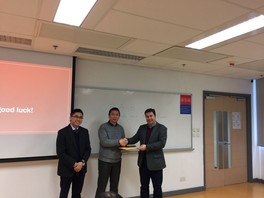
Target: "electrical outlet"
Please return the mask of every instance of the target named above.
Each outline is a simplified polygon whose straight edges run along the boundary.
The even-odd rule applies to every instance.
[[[184,177],[180,177],[180,182],[182,182],[186,181],[186,178]]]

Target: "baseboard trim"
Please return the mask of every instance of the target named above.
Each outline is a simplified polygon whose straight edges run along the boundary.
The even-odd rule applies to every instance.
[[[202,187],[198,187],[187,189],[173,191],[163,192],[163,195],[164,197],[171,196],[184,194],[196,192],[205,191],[205,187],[203,185]],[[140,198],[140,196],[136,196],[134,197],[129,197],[132,198]],[[153,196],[151,195],[150,197],[152,198]]]
[[[255,178],[254,179],[253,178],[251,182],[254,183],[264,183],[264,180],[263,179]]]
[[[193,188],[185,189],[173,191],[163,192],[163,196],[165,197],[169,196],[173,196],[178,195],[191,193],[204,191],[206,190],[205,186],[200,186],[202,187],[197,187]],[[250,183],[260,183],[264,184],[264,180],[262,179],[255,178],[251,180]],[[132,198],[140,198],[140,196],[136,196],[134,197],[129,197]],[[151,195],[150,195],[150,198],[154,197]]]
[[[204,186],[199,187],[192,188],[186,189],[173,191],[165,192],[164,191],[163,196],[167,197],[165,196],[171,196],[184,194],[197,192],[204,191],[206,190]]]

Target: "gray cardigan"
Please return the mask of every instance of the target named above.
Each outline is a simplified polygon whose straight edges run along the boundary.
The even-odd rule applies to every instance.
[[[100,143],[99,154],[99,160],[106,162],[113,163],[119,162],[121,160],[121,156],[122,154],[119,148],[120,147],[119,143],[119,139],[123,138],[125,137],[124,128],[120,125],[118,124],[114,126],[110,122],[106,122],[100,126],[98,133]]]

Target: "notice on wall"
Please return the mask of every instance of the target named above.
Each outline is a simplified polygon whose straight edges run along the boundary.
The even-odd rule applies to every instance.
[[[241,129],[241,112],[232,112],[232,129]]]
[[[180,95],[180,114],[191,114],[191,95]]]

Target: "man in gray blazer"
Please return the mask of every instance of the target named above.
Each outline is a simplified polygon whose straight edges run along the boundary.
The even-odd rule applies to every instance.
[[[162,198],[162,190],[163,170],[166,166],[163,150],[165,146],[167,138],[167,128],[161,124],[156,121],[156,114],[155,109],[150,108],[145,111],[145,116],[147,124],[141,125],[138,130],[136,134],[132,137],[128,139],[128,144],[134,144],[140,141],[138,156],[138,163],[140,175],[140,181],[141,185],[140,192],[140,198],[149,198],[149,186],[150,178],[152,181],[154,193],[153,191],[153,198]]]

